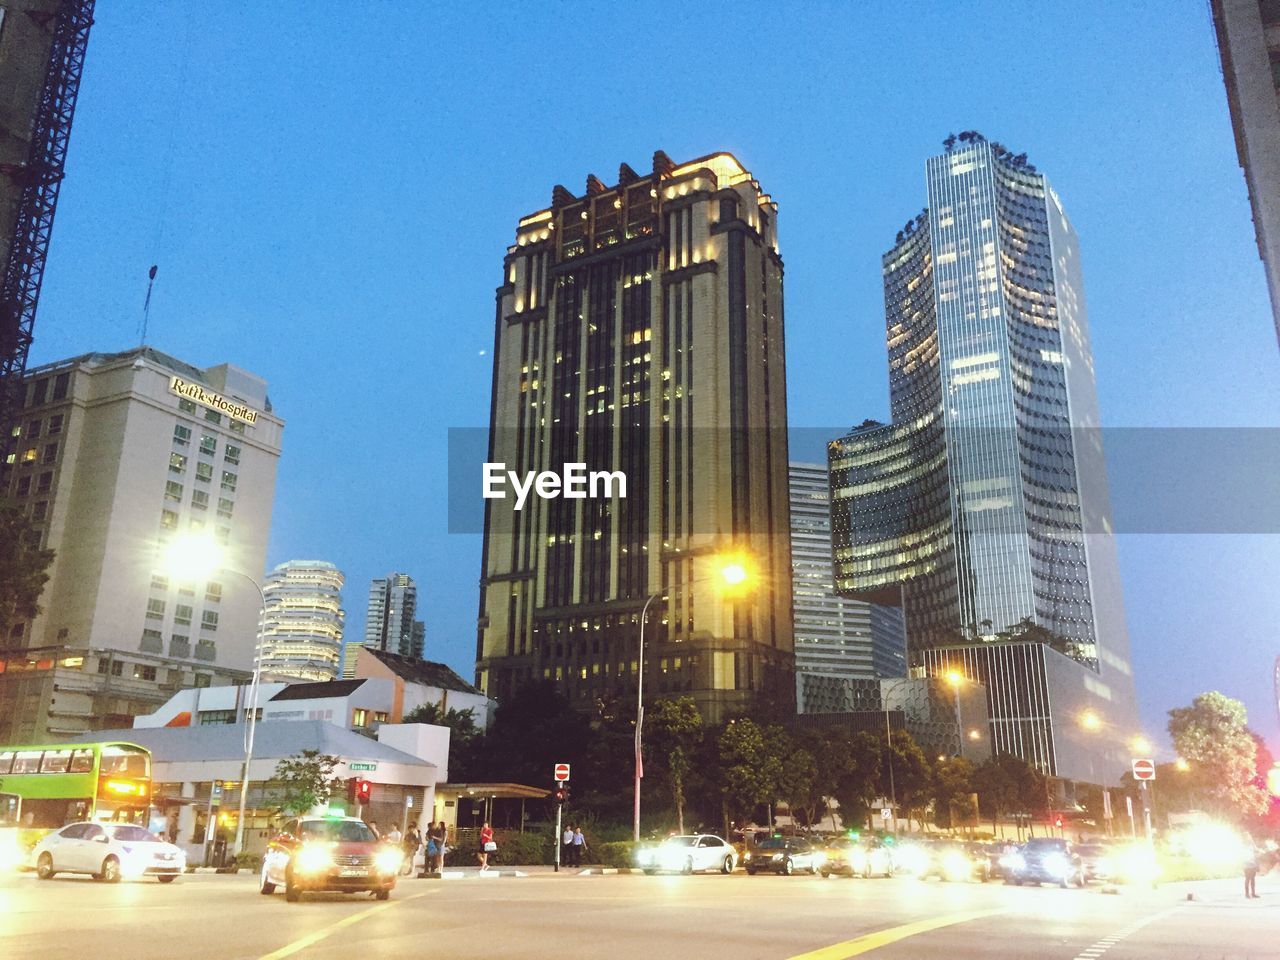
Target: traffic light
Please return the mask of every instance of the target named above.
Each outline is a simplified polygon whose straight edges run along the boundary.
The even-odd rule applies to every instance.
[[[1055,821],[1055,828],[1061,829],[1063,825],[1063,821],[1061,816],[1058,816]]]
[[[565,782],[557,786],[554,792],[554,798],[557,803],[562,805],[568,802],[570,795],[569,783]]]
[[[369,804],[371,797],[372,783],[364,779],[357,779],[355,782],[355,802],[364,805]]]

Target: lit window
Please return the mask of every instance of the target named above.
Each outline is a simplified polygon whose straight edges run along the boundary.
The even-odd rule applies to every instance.
[[[176,481],[166,481],[165,497],[166,499],[180,502],[183,497],[184,489],[182,484]]]
[[[133,672],[134,679],[153,681],[156,679],[156,669],[154,666],[135,664]]]
[[[164,529],[177,529],[179,518],[177,512],[167,510],[162,510],[161,521],[161,527]]]
[[[226,462],[231,464],[238,465],[240,461],[241,448],[237,446],[228,444],[225,449],[224,457]]]
[[[209,435],[202,435],[199,449],[201,454],[214,455],[216,448],[216,437]]]
[[[244,434],[245,432],[246,425],[244,421],[236,420],[232,420],[230,427],[233,433]]]
[[[197,462],[196,469],[196,474],[197,480],[205,482],[211,481],[213,474],[213,468],[211,464],[203,462]]]
[[[184,412],[194,414],[197,410],[197,406],[193,401],[183,398],[179,400],[179,409]]]
[[[229,471],[223,471],[222,476],[221,485],[222,489],[232,492],[236,491],[237,475]]]
[[[368,720],[368,714],[366,710],[361,708],[353,709],[352,725],[355,727],[366,727]]]
[[[184,473],[187,461],[187,457],[177,453],[171,453],[170,462],[170,471],[177,473]]]
[[[34,462],[37,457],[37,449],[33,447],[27,449],[22,456],[22,461],[25,463]]]

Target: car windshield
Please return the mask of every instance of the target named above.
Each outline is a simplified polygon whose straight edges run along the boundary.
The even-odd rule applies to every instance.
[[[1064,849],[1066,845],[1064,840],[1054,838],[1034,838],[1027,841],[1026,846],[1028,850],[1035,851],[1043,851],[1057,849]]]
[[[758,845],[762,849],[783,849],[786,845],[786,840],[779,838],[771,838],[765,840]]]
[[[376,838],[371,829],[363,822],[350,820],[312,820],[302,822],[299,829],[302,839],[357,842],[374,842]]]
[[[1100,855],[1106,852],[1106,848],[1101,845],[1089,844],[1078,846],[1075,848],[1078,853],[1089,856],[1095,856]]]
[[[157,843],[162,842],[159,838],[144,828],[132,825],[106,825],[105,828],[114,840],[125,842],[150,842]]]
[[[692,836],[677,836],[668,838],[663,842],[663,846],[680,847],[694,846],[699,838]]]

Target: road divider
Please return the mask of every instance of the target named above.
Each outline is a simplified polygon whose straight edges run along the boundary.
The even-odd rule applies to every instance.
[[[960,912],[932,917],[878,931],[853,939],[794,956],[788,960],[845,960],[916,935],[1009,912],[1006,908]]]

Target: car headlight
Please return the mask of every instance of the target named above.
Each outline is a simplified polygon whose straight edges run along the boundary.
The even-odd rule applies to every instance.
[[[1064,876],[1070,872],[1071,866],[1069,859],[1061,853],[1053,853],[1045,857],[1044,861],[1044,865],[1046,872],[1053,876],[1060,877]]]
[[[783,854],[779,853],[771,854],[771,861],[779,861],[783,859]]]
[[[1024,869],[1026,866],[1025,858],[1020,853],[1012,852],[1004,855],[1000,859],[1000,864],[1003,868],[1016,871]]]
[[[401,868],[403,861],[403,855],[401,851],[393,847],[386,847],[375,854],[374,861],[376,869],[382,873],[395,873]]]
[[[826,854],[822,852],[815,853],[814,860],[815,864],[820,866],[826,862],[827,858]]]
[[[1106,858],[1100,858],[1095,862],[1094,869],[1095,874],[1103,876],[1110,875],[1113,870],[1112,862]]]
[[[23,851],[16,837],[8,834],[0,834],[0,872],[5,872],[16,870],[24,860]]]
[[[749,851],[743,855],[743,862],[752,860],[752,855]]]
[[[326,846],[306,844],[297,853],[295,859],[295,868],[304,873],[310,873],[321,872],[330,868],[333,864],[331,850]]]
[[[971,868],[970,861],[962,854],[955,851],[944,856],[943,869],[947,876],[953,878],[964,877],[970,872]]]

